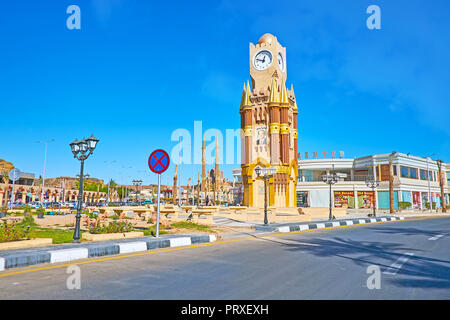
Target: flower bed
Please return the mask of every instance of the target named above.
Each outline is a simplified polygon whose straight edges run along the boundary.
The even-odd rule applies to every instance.
[[[26,226],[26,227],[19,223],[14,222],[10,223],[6,222],[8,221],[3,221],[3,222],[0,226],[0,243],[13,241],[22,240],[26,239],[28,235],[30,226]]]
[[[96,234],[117,233],[123,233],[130,232],[134,230],[134,226],[132,223],[125,221],[113,221],[108,224],[103,225],[99,224],[91,224],[88,229],[90,234]]]

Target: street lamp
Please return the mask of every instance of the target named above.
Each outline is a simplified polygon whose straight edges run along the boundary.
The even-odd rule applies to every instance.
[[[255,169],[257,176],[264,180],[264,225],[268,225],[267,210],[267,180],[271,178],[276,172],[276,168],[272,167],[268,168],[262,168],[258,166]]]
[[[89,138],[78,141],[76,138],[70,145],[72,152],[75,158],[81,162],[80,171],[80,178],[78,200],[77,207],[76,220],[76,224],[73,239],[73,243],[80,243],[80,223],[82,206],[83,198],[83,183],[84,173],[83,175],[84,167],[84,162],[93,152],[99,140],[92,135]]]
[[[366,185],[370,188],[372,189],[373,195],[373,216],[376,217],[376,193],[375,189],[379,186],[380,181],[376,180],[375,177],[371,178],[368,176],[366,180]]]
[[[141,184],[142,186],[142,180],[132,180],[133,185],[136,186],[136,201],[138,204],[139,206],[140,204],[138,198],[138,188]]]
[[[428,163],[429,158],[436,155],[437,154],[433,154],[426,157],[427,170],[428,186],[428,199],[430,206],[430,213],[432,213],[432,206],[431,191],[430,178],[429,165],[429,161]]]
[[[325,183],[329,184],[329,220],[333,220],[332,209],[332,185],[338,182],[339,180],[339,176],[335,173],[332,175],[329,174],[322,176],[322,181]]]

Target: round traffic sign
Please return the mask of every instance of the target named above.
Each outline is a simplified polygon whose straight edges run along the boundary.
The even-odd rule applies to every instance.
[[[9,177],[11,181],[16,181],[20,179],[21,175],[21,171],[16,168],[12,169],[9,173]]]
[[[151,171],[158,174],[162,173],[162,172],[166,171],[169,166],[170,162],[170,160],[169,156],[166,151],[162,150],[163,149],[159,149],[152,152],[148,160],[148,164]]]

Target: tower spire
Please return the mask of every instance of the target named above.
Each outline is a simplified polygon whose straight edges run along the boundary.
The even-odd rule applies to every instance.
[[[242,109],[243,105],[244,107],[246,96],[246,89],[245,82],[244,82],[242,95],[241,98],[240,109]]]
[[[246,107],[250,107],[252,105],[251,103],[250,96],[251,92],[249,84],[249,81],[247,81],[247,89],[246,87],[245,92],[244,105],[242,106]]]
[[[272,84],[270,92],[269,103],[269,105],[279,105],[279,94],[278,90],[277,83],[275,76],[273,76],[272,79]]]
[[[284,106],[289,106],[289,101],[287,93],[287,90],[284,81],[282,80],[281,90],[280,99],[280,104]]]

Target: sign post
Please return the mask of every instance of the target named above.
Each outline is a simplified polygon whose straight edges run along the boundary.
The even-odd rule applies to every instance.
[[[148,164],[151,171],[158,174],[158,183],[157,206],[157,210],[156,233],[156,237],[159,237],[159,231],[160,209],[160,196],[161,178],[161,174],[169,168],[170,160],[169,156],[167,152],[161,149],[156,149],[158,150],[153,151],[150,156],[148,160]]]
[[[9,172],[9,177],[12,182],[13,182],[12,191],[10,203],[10,209],[13,209],[14,193],[15,186],[15,182],[20,179],[21,176],[21,172],[16,167]]]

